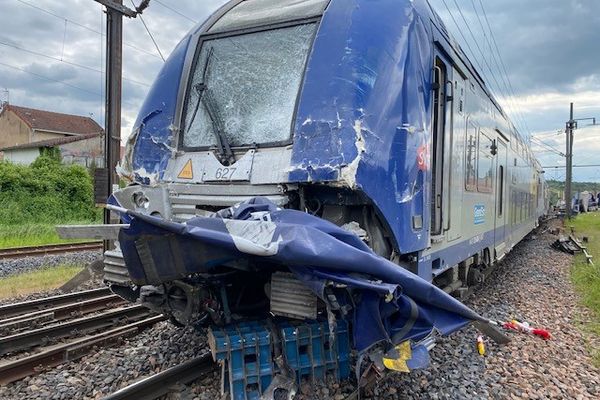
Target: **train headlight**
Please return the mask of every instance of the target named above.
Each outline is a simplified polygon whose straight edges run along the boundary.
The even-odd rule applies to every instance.
[[[147,209],[149,205],[149,200],[146,195],[143,192],[139,191],[138,192],[134,192],[132,196],[132,200],[136,207],[141,208]]]

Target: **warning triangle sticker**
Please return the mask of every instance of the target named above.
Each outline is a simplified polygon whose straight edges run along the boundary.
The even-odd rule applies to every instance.
[[[193,172],[192,163],[191,159],[186,162],[186,163],[178,175],[178,178],[185,179],[192,179],[193,177]]]

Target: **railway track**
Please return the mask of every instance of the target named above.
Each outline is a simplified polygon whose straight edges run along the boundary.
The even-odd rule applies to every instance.
[[[141,305],[123,306],[124,302],[121,298],[113,294],[106,288],[73,293],[37,300],[0,306],[0,356],[11,355],[8,361],[0,362],[0,385],[6,384],[35,373],[41,369],[52,367],[82,357],[97,347],[116,343],[126,337],[132,336],[166,318],[161,315],[155,315]],[[29,354],[21,353],[26,350]]]
[[[102,242],[96,241],[91,241],[89,242],[85,242],[61,244],[55,244],[35,246],[18,247],[10,248],[0,249],[0,259],[8,259],[47,255],[52,254],[60,254],[72,252],[95,250],[101,250],[103,245]]]
[[[0,334],[8,331],[15,332],[28,328],[44,325],[51,322],[56,322],[106,309],[112,306],[119,306],[125,304],[125,301],[117,295],[113,294],[82,301],[41,310],[19,315],[13,317],[0,320]]]
[[[104,398],[103,400],[122,400],[126,399],[147,400],[152,400],[157,399],[171,392],[180,385],[186,385],[204,376],[215,369],[215,365],[209,352],[201,356],[165,370],[156,374],[136,382]]]
[[[88,300],[111,295],[112,293],[108,287],[101,288],[76,292],[44,298],[5,305],[0,306],[0,321],[13,317],[61,306],[66,305],[79,303]]]

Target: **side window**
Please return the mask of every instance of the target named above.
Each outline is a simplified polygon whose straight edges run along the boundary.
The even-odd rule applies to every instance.
[[[480,192],[484,192],[488,193],[493,191],[493,183],[492,179],[493,173],[493,160],[491,150],[493,143],[489,137],[480,131],[479,137],[478,150],[477,182],[477,190]]]
[[[477,141],[477,127],[470,121],[467,126],[466,143],[466,157],[465,186],[466,190],[471,191],[476,191],[476,173]]]

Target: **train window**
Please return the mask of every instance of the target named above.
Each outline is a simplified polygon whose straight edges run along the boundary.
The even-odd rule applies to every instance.
[[[476,152],[477,146],[477,128],[470,120],[467,126],[466,143],[466,169],[465,173],[466,185],[466,190],[470,191],[474,191],[476,188],[476,160],[477,156]]]
[[[493,142],[487,135],[480,131],[479,137],[478,150],[477,179],[477,190],[480,192],[492,192],[493,188],[493,157],[491,153]]]
[[[219,32],[242,29],[254,26],[264,25],[293,20],[299,20],[322,15],[330,0],[305,0],[301,2],[294,0],[246,0],[237,5],[223,16],[210,28],[209,33]]]
[[[289,140],[296,102],[308,54],[317,25],[312,23],[277,29],[253,32],[239,35],[225,36],[203,41],[194,64],[184,110],[183,146],[187,148],[198,148],[216,146],[225,141],[232,146],[273,143],[279,143]]]

